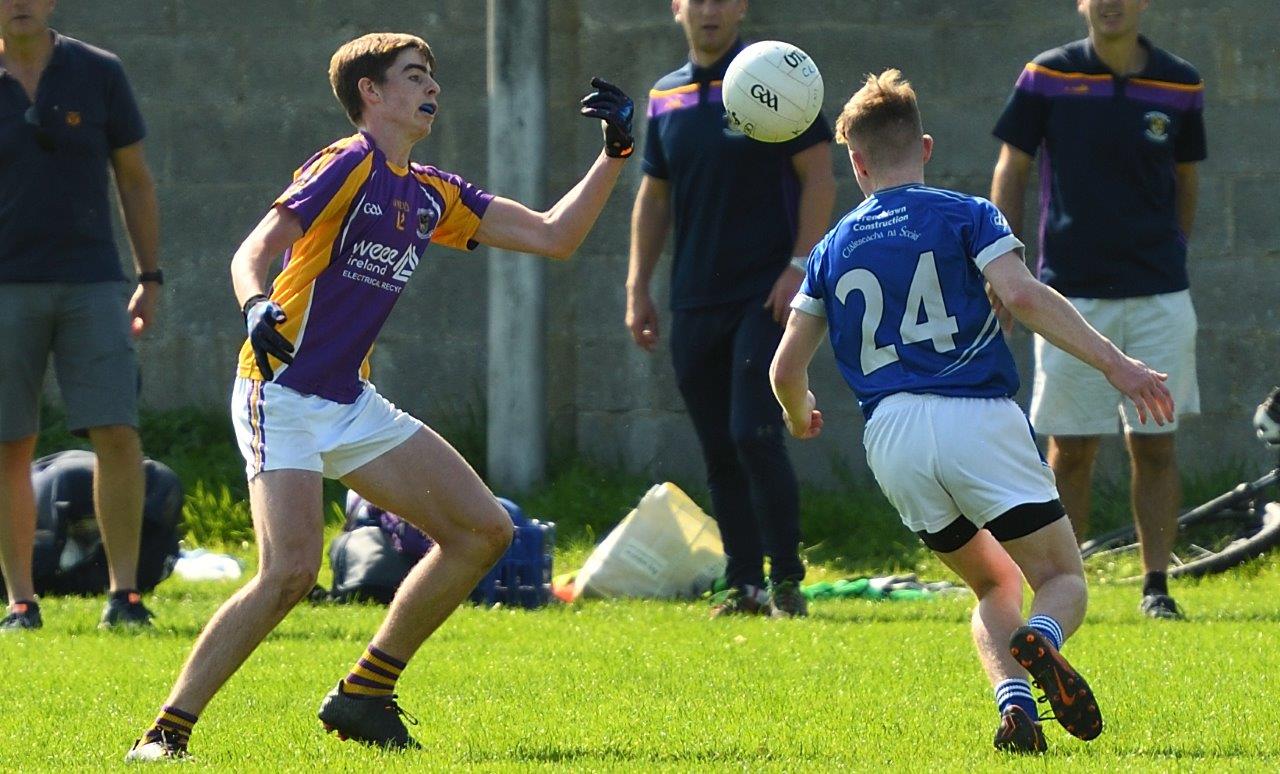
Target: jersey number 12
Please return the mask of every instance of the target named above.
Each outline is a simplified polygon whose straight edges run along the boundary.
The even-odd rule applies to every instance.
[[[902,344],[911,344],[931,340],[936,351],[942,353],[955,349],[954,336],[959,329],[956,317],[948,315],[943,298],[933,251],[928,251],[920,255],[907,295],[904,313],[899,328]],[[857,268],[841,276],[836,286],[836,297],[844,305],[849,293],[855,290],[863,294],[865,305],[862,321],[860,361],[863,374],[867,375],[900,359],[895,345],[876,346],[875,336],[882,320],[884,308],[883,291],[877,278],[869,269]],[[924,322],[919,322],[922,308]]]

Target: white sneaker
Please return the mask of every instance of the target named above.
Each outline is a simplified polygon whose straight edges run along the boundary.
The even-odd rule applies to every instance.
[[[162,732],[159,740],[145,742],[142,738],[138,739],[127,753],[124,759],[126,763],[180,760],[187,760],[191,758],[184,745],[179,744],[174,736]]]

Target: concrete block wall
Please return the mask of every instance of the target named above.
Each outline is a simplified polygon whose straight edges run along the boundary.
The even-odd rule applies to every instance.
[[[443,90],[440,121],[414,157],[486,184],[485,13],[479,0],[405,4],[357,0],[118,0],[61,3],[53,22],[61,31],[115,51],[123,58],[151,129],[147,151],[161,187],[164,268],[170,276],[161,328],[142,346],[145,402],[156,407],[224,403],[242,332],[226,272],[230,255],[301,161],[329,141],[351,131],[326,84],[327,59],[341,42],[376,28],[421,33],[435,48]],[[1145,28],[1152,40],[1195,63],[1206,80],[1210,158],[1202,167],[1201,200],[1189,264],[1201,327],[1199,347],[1203,416],[1188,421],[1180,446],[1189,468],[1213,468],[1234,460],[1258,468],[1269,458],[1249,435],[1248,414],[1270,386],[1280,380],[1280,227],[1273,195],[1280,181],[1280,6],[1269,0],[1165,0],[1148,11]],[[930,182],[986,195],[998,145],[989,132],[1023,63],[1040,51],[1085,34],[1072,2],[1007,0],[816,0],[803,4],[756,0],[748,14],[747,36],[791,40],[813,55],[825,74],[827,115],[833,117],[867,71],[901,67],[920,92],[927,129],[938,141]],[[666,350],[650,356],[634,347],[622,325],[630,206],[641,174],[634,162],[577,257],[548,269],[548,409],[554,449],[660,476],[697,481],[702,474],[695,440],[676,391]],[[390,321],[375,354],[375,382],[392,401],[445,428],[478,416],[484,401],[486,254],[432,249]],[[576,115],[577,101],[596,73],[616,81],[641,103],[652,82],[684,61],[685,45],[665,2],[637,3],[618,0],[550,0],[550,177],[543,207],[573,185],[599,148],[599,129]],[[828,414],[828,432],[817,442],[792,447],[803,478],[828,483],[837,467],[864,475],[857,408],[825,353],[815,366],[815,389]],[[860,200],[840,148],[835,149],[840,211]],[[1029,384],[1030,340],[1020,333],[1013,343]],[[1113,470],[1120,459],[1114,445],[1103,463]],[[669,258],[658,269],[662,298]]]

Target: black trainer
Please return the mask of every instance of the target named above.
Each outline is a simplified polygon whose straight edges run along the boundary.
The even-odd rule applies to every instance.
[[[23,600],[15,603],[8,608],[8,613],[0,622],[0,631],[13,631],[29,629],[38,629],[42,627],[42,619],[38,602]]]
[[[1041,724],[1020,707],[1015,705],[1009,707],[1002,713],[1000,725],[996,732],[993,743],[997,750],[1023,754],[1042,754],[1048,749]]]
[[[1094,696],[1086,681],[1066,660],[1047,638],[1028,625],[1015,630],[1010,642],[1010,652],[1020,665],[1030,673],[1036,685],[1044,694],[1053,711],[1054,718],[1072,735],[1087,741],[1095,738],[1103,731],[1103,721]]]
[[[186,742],[177,735],[159,729],[155,733],[149,733],[135,742],[124,758],[125,762],[142,762],[190,759]]]
[[[807,617],[808,613],[807,599],[802,592],[798,581],[783,581],[772,586],[768,611],[769,616],[773,618],[798,618]]]
[[[421,745],[410,737],[402,717],[415,726],[418,720],[400,708],[396,701],[396,696],[382,697],[352,695],[343,692],[341,682],[324,698],[317,716],[327,732],[336,732],[340,740],[350,739],[366,744],[396,749],[420,749]]]
[[[145,627],[151,625],[152,613],[141,603],[141,595],[135,591],[121,591],[112,593],[105,607],[99,624],[100,628],[112,628],[118,626],[130,626]]]
[[[713,597],[713,604],[710,614],[711,619],[726,616],[751,616],[768,614],[768,596],[763,589],[752,585],[748,585],[740,587],[733,587],[717,597]]]
[[[1167,594],[1152,593],[1144,596],[1139,607],[1140,612],[1151,618],[1169,620],[1184,620],[1184,615],[1173,598]]]

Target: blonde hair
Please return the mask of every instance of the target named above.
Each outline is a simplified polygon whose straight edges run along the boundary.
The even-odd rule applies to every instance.
[[[407,49],[415,49],[424,56],[430,70],[435,71],[435,61],[429,45],[421,37],[400,33],[370,33],[343,44],[332,56],[329,68],[329,80],[335,96],[342,105],[352,123],[358,125],[362,116],[363,104],[359,91],[359,81],[366,77],[378,84],[384,83],[388,69],[401,52]]]
[[[916,151],[923,132],[916,94],[910,83],[903,79],[900,70],[891,68],[878,75],[868,74],[864,84],[846,103],[836,122],[835,133],[837,142],[847,145],[856,144],[871,157],[883,163],[894,164],[908,160]]]

